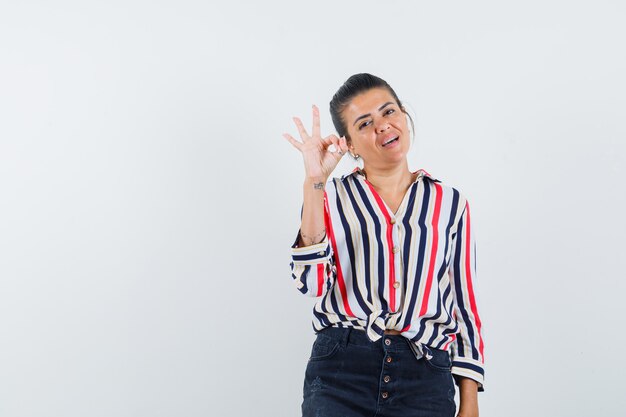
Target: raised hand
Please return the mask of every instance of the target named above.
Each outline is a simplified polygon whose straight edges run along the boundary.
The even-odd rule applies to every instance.
[[[317,106],[313,105],[313,126],[311,135],[308,134],[299,118],[292,117],[298,129],[302,141],[300,142],[290,135],[286,133],[282,134],[292,145],[302,153],[304,161],[306,177],[309,179],[315,179],[325,182],[333,171],[344,154],[348,152],[348,148],[345,136],[339,139],[334,133],[322,139],[320,132],[320,123],[319,110]],[[330,145],[334,145],[334,151],[329,150]]]

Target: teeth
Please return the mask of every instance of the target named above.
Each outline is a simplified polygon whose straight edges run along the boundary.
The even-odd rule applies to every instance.
[[[393,138],[383,144],[383,146],[385,146],[392,142],[393,142],[393,141],[398,139],[398,137],[394,137],[396,138]]]

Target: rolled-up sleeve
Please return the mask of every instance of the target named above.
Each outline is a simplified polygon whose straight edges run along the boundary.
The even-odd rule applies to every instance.
[[[482,324],[479,316],[476,299],[476,248],[474,231],[471,226],[469,203],[465,200],[464,209],[458,223],[457,229],[453,238],[449,272],[450,279],[455,302],[454,315],[459,328],[454,341],[451,346],[452,360],[452,372],[458,384],[458,377],[466,377],[478,382],[479,391],[484,391],[484,356],[483,351],[484,347],[482,335]]]
[[[334,282],[335,270],[331,246],[326,235],[320,243],[304,247],[298,247],[300,232],[299,230],[296,238],[291,247],[291,253],[292,259],[290,263],[292,278],[297,289],[303,294],[312,297],[318,297],[324,295],[332,286]]]

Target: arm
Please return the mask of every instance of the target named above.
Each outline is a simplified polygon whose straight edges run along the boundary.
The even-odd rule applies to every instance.
[[[458,417],[478,417],[478,383],[470,378],[462,377],[458,377],[458,381],[460,394],[460,407]]]
[[[325,232],[324,211],[324,190],[325,180],[312,180],[306,179],[304,186],[304,202],[302,212],[302,218],[300,230],[291,248],[292,261],[290,265],[296,286],[304,295],[315,297],[323,295],[332,285],[334,281],[334,262],[330,245]]]
[[[477,403],[474,402],[474,386],[477,391],[483,391],[484,370],[483,343],[481,331],[482,324],[478,312],[475,294],[476,262],[476,253],[474,232],[471,226],[469,204],[465,199],[465,205],[452,242],[452,248],[449,272],[452,291],[455,300],[454,315],[459,329],[452,346],[452,372],[461,391],[461,411],[475,403],[477,416]],[[466,414],[470,416],[475,414]]]
[[[282,134],[303,156],[305,168],[304,197],[300,238],[298,242],[300,246],[312,245],[321,241],[325,234],[324,211],[325,183],[348,148],[345,137],[337,138],[334,134],[322,139],[320,132],[319,109],[313,105],[313,124],[312,135],[309,136],[300,119],[294,116],[294,120],[302,138],[302,143],[288,134]],[[336,148],[332,151],[328,148],[332,145]]]
[[[303,294],[311,296],[322,296],[333,283],[334,272],[331,249],[326,236],[324,217],[324,211],[325,185],[328,178],[344,154],[348,149],[345,137],[339,138],[334,135],[322,138],[320,134],[319,109],[313,105],[313,127],[311,136],[307,133],[300,119],[294,116],[294,120],[301,136],[302,143],[288,134],[283,135],[303,156],[305,168],[304,197],[300,230],[292,247],[292,260],[290,264],[293,278],[297,287]],[[328,148],[332,145],[336,148],[332,151]]]
[[[300,233],[299,246],[309,246],[321,242],[325,235],[324,210],[324,198],[326,178],[321,177],[319,178],[307,178],[304,183],[303,189],[304,199],[302,214]]]

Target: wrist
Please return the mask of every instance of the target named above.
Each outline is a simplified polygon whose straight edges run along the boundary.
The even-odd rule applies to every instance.
[[[304,187],[309,187],[318,188],[323,190],[327,181],[327,178],[323,177],[306,177],[304,183]]]

